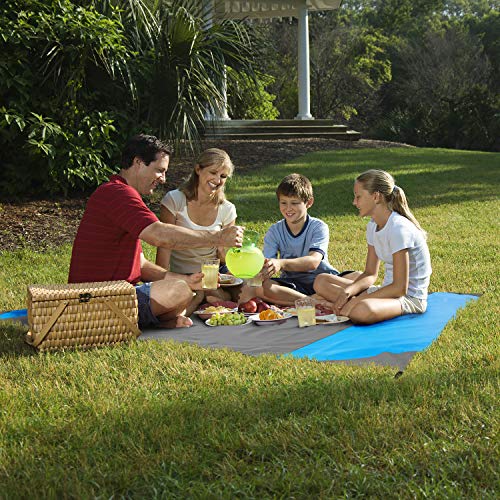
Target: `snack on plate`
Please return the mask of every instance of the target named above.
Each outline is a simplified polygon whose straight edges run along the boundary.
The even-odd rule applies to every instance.
[[[331,315],[333,312],[334,311],[325,306],[321,304],[316,304],[315,307],[316,311],[316,315],[317,317],[320,316]]]
[[[317,315],[316,320],[317,322],[322,323],[328,323],[337,322],[337,315],[333,314],[324,314],[322,315]]]
[[[259,314],[259,319],[262,320],[270,320],[283,319],[283,315],[280,313],[272,309],[268,309],[261,311]]]
[[[230,284],[234,282],[235,280],[234,276],[233,276],[229,274],[220,274],[220,278],[219,280],[220,284]]]
[[[232,312],[232,310],[224,306],[210,306],[204,309],[203,308],[203,313],[212,313],[210,314],[217,313],[225,313]]]

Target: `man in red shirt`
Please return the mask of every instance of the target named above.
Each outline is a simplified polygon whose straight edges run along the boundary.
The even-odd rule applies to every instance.
[[[122,154],[121,169],[118,175],[113,175],[108,182],[103,184],[90,196],[73,245],[68,282],[72,283],[117,280],[125,280],[135,285],[139,304],[139,326],[156,325],[167,327],[179,327],[192,326],[192,321],[183,314],[193,298],[193,291],[201,288],[202,273],[183,275],[170,272],[146,259],[142,250],[141,240],[155,246],[176,249],[194,247],[221,246],[226,247],[241,246],[243,229],[238,226],[229,226],[220,231],[194,231],[178,226],[162,223],[143,201],[141,195],[150,195],[159,184],[164,182],[171,152],[168,147],[154,136],[140,134],[129,140]]]

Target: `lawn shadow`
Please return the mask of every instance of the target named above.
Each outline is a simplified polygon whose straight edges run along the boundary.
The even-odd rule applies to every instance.
[[[5,357],[20,357],[36,355],[36,350],[25,342],[24,338],[28,330],[27,325],[18,320],[2,320],[0,323],[0,358]]]
[[[395,148],[397,149],[379,149],[335,151],[322,151],[305,155],[281,165],[274,166],[256,173],[242,175],[235,183],[234,193],[230,193],[229,197],[238,207],[240,203],[252,207],[250,221],[256,221],[262,218],[273,218],[265,208],[276,200],[274,190],[263,189],[263,185],[276,184],[284,177],[293,172],[298,172],[308,177],[313,184],[315,200],[313,211],[324,216],[341,216],[354,213],[352,198],[353,183],[356,176],[367,169],[384,169],[393,174],[397,182],[404,190],[412,208],[430,207],[445,204],[458,204],[469,201],[488,201],[497,199],[498,172],[500,165],[500,155],[493,153],[463,151]],[[279,212],[277,204],[273,214],[278,218]]]
[[[220,362],[220,377],[213,380],[214,384],[200,387],[193,380],[180,395],[173,396],[166,376],[149,389],[138,382],[116,390],[125,391],[123,402],[95,392],[94,380],[81,381],[81,394],[92,394],[95,411],[90,411],[84,400],[57,400],[62,408],[79,406],[84,418],[76,411],[66,411],[40,432],[32,434],[32,446],[19,447],[14,459],[4,465],[10,488],[23,483],[23,488],[47,488],[57,496],[77,496],[80,491],[92,491],[94,496],[150,497],[166,491],[171,496],[202,496],[210,491],[216,498],[248,484],[253,488],[249,497],[267,496],[270,487],[274,492],[287,491],[287,496],[307,497],[312,487],[318,496],[332,488],[331,477],[323,471],[335,469],[338,493],[345,492],[348,480],[353,493],[371,476],[362,474],[355,480],[350,466],[372,457],[377,466],[391,454],[391,447],[403,457],[409,456],[399,450],[401,442],[415,447],[426,436],[436,436],[436,422],[428,417],[428,413],[450,412],[449,387],[467,393],[467,377],[459,377],[448,368],[438,372],[440,384],[433,384],[434,374],[408,374],[395,381],[392,371],[359,369],[348,367],[330,372],[330,376],[302,375],[301,367],[313,362],[293,360],[297,368],[297,377],[280,380],[279,365],[290,363],[268,358],[269,381],[261,387],[246,379],[231,376],[232,360],[224,363],[218,353],[206,356],[207,364]],[[441,480],[442,455],[437,453],[424,465],[434,472],[430,477],[437,483]],[[477,470],[464,462],[460,469],[462,487],[475,484]],[[426,411],[409,411],[422,406],[421,387],[430,387]],[[401,478],[407,477],[407,462],[390,470]],[[33,474],[31,486],[27,487],[22,479],[40,466],[44,474]],[[252,364],[242,359],[242,369],[253,373]],[[266,482],[252,482],[251,478],[267,473]],[[41,415],[47,410],[42,401],[37,408]],[[318,464],[325,460],[321,474],[317,473]],[[373,475],[373,485],[381,480],[380,475]],[[124,401],[130,401],[132,394],[135,404],[124,406]],[[442,425],[448,421],[442,416],[438,422]],[[61,440],[67,452],[61,453]],[[368,419],[369,412],[379,417]],[[452,464],[461,463],[458,456]],[[374,427],[367,430],[367,421]],[[347,466],[335,468],[340,462]],[[406,488],[403,480],[398,487]],[[179,352],[180,359],[187,353]]]

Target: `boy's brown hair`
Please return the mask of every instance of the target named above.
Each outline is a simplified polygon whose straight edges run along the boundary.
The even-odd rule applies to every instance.
[[[313,199],[313,190],[312,185],[308,178],[298,173],[294,173],[285,177],[280,183],[277,188],[276,193],[279,201],[280,195],[299,198],[305,203]]]

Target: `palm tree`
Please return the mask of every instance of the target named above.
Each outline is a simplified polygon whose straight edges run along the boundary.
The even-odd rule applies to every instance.
[[[129,52],[135,54],[135,61],[129,61],[124,73],[130,75],[131,89],[137,109],[137,119],[147,124],[155,133],[179,146],[197,147],[207,110],[220,110],[224,105],[223,89],[226,83],[227,67],[232,67],[231,78],[237,78],[240,71],[253,76],[252,61],[252,46],[246,23],[232,21],[212,22],[206,2],[191,0],[86,0],[102,13],[119,15],[127,36]]]

